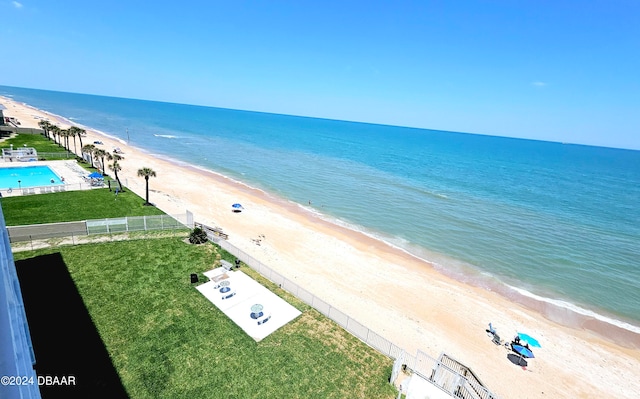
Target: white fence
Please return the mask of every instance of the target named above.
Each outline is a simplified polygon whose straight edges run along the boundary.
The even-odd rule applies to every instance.
[[[472,372],[465,366],[458,363],[454,370],[451,363],[455,361],[443,354],[439,361],[419,350],[415,356],[410,355],[400,347],[334,307],[280,274],[253,257],[218,236],[209,235],[210,239],[219,245],[225,250],[258,272],[263,276],[284,289],[332,320],[365,343],[385,355],[393,359],[403,358],[403,367],[412,370],[450,395],[467,399],[497,399],[497,397],[481,384]]]
[[[46,158],[47,160],[60,159],[73,159],[77,158],[77,155],[72,152],[68,151],[66,152],[42,152],[38,153],[39,158]]]
[[[100,188],[105,188],[104,183],[99,184],[88,182],[81,183],[69,183],[54,185],[30,187],[25,188],[19,187],[13,187],[0,190],[0,196],[5,197],[25,195],[30,195],[50,193],[70,191],[75,191]]]
[[[128,232],[138,231],[159,230],[185,228],[184,224],[172,216],[166,215],[154,215],[150,216],[129,217],[117,218],[113,218],[97,220],[86,220],[87,234],[106,234]]]
[[[20,226],[11,226],[7,228],[9,234],[10,242],[20,242],[41,240],[58,237],[71,237],[73,244],[78,237],[85,237],[89,235],[102,234],[111,234],[129,232],[163,230],[171,230],[187,228],[190,213],[187,214],[174,216],[166,215],[157,215],[102,219],[73,222]]]

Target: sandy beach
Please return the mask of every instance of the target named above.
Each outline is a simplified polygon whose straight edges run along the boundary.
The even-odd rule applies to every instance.
[[[640,350],[623,347],[586,330],[570,328],[549,320],[536,311],[511,302],[499,294],[458,282],[437,272],[427,263],[365,235],[329,223],[300,207],[214,173],[183,165],[148,154],[125,143],[88,129],[84,144],[102,141],[101,147],[110,152],[118,146],[124,154],[119,175],[124,185],[144,198],[146,180],[136,175],[139,168],[150,167],[158,176],[150,179],[150,201],[168,214],[176,215],[191,211],[196,221],[221,228],[228,234],[231,243],[415,356],[418,349],[435,358],[444,352],[470,367],[487,387],[501,398],[636,398],[640,389]],[[503,339],[510,339],[519,330],[529,333],[541,341],[543,348],[536,350],[536,358],[529,361],[525,370],[507,359],[508,349],[493,344],[485,332],[491,321]],[[6,107],[5,115],[17,118],[23,127],[36,127],[43,117],[65,129],[69,124],[43,112],[0,97],[0,103]],[[245,207],[241,213],[232,213],[230,205],[238,201]],[[253,240],[263,235],[259,246]]]

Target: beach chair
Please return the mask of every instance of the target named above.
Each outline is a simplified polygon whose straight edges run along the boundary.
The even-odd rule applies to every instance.
[[[497,345],[502,345],[502,341],[500,337],[497,333],[494,333],[493,335],[492,342]]]
[[[486,331],[492,338],[492,342],[497,345],[502,345],[502,341],[500,337],[497,333],[496,329],[492,326],[492,323],[489,323],[489,327]]]

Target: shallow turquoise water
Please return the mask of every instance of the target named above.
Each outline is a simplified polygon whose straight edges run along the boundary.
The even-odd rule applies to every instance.
[[[16,167],[0,168],[0,189],[15,189],[33,187],[57,185],[62,184],[59,177],[47,166],[25,166],[21,167]]]

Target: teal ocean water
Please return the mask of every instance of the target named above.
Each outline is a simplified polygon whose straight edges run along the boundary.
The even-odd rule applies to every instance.
[[[0,94],[113,136],[152,153],[217,172],[316,211],[327,220],[369,234],[432,262],[439,271],[466,282],[496,291],[535,308],[556,321],[581,325],[610,336],[640,329],[640,151],[596,147],[280,115],[197,106],[17,88],[0,86]]]

